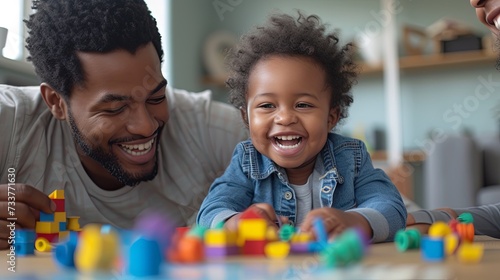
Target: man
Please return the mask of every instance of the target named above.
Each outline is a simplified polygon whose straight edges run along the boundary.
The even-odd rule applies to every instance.
[[[133,227],[134,219],[144,210],[153,208],[168,214],[173,225],[182,226],[191,223],[212,181],[223,172],[229,162],[236,143],[247,138],[246,130],[236,110],[228,105],[211,101],[209,92],[194,94],[169,88],[160,68],[163,53],[156,22],[143,0],[98,0],[88,1],[66,0],[34,0],[35,12],[26,22],[30,34],[26,41],[31,60],[42,83],[39,87],[18,87],[0,86],[0,130],[2,134],[0,147],[0,250],[8,247],[12,228],[34,228],[40,211],[52,213],[56,207],[46,195],[57,189],[65,190],[66,215],[80,216],[80,226],[90,223],[104,223],[123,228]]]
[[[448,221],[453,218],[455,218],[462,213],[467,212],[473,214],[475,233],[481,235],[488,235],[496,238],[500,238],[500,202],[496,204],[458,209],[444,208],[430,211],[428,210],[421,210],[410,213],[407,220],[407,227],[417,228],[423,232],[427,232],[430,225],[436,221]],[[500,43],[500,0],[470,0],[471,5],[476,9],[476,13],[479,20],[490,29]],[[496,68],[500,70],[500,58]]]

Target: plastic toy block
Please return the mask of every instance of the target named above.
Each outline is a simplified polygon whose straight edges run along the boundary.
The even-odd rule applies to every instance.
[[[66,198],[64,196],[64,190],[54,190],[50,195],[49,193],[49,198],[52,199],[62,199]]]
[[[70,232],[66,230],[67,231],[60,231],[58,235],[59,240],[64,240],[68,238],[69,236],[69,234]]]
[[[65,199],[52,199],[52,200],[55,204],[56,205],[56,209],[55,212],[65,212]]]
[[[286,224],[279,229],[279,234],[280,240],[285,241],[290,241],[295,232],[295,228],[292,225]]]
[[[460,262],[465,263],[476,263],[480,261],[482,259],[484,248],[482,244],[477,244],[465,243],[460,246],[457,252],[457,256]]]
[[[240,219],[238,226],[239,239],[242,241],[247,240],[265,240],[266,238],[267,226],[267,222],[263,219],[250,219],[242,220]]]
[[[236,243],[237,234],[238,233],[229,231],[222,229],[209,229],[205,231],[204,241],[205,245],[212,246],[220,246],[235,245]]]
[[[453,255],[456,251],[458,248],[460,244],[460,240],[458,235],[454,233],[448,235],[444,237],[445,247],[445,251],[447,256]]]
[[[145,277],[156,276],[160,275],[160,268],[163,258],[160,246],[156,240],[152,239],[147,239],[143,237],[139,237],[138,239],[133,242],[130,246],[129,251],[127,255],[127,266],[126,271],[129,275],[137,277]]]
[[[205,256],[203,240],[197,236],[193,235],[186,234],[183,238],[180,239],[177,245],[177,250],[178,256],[180,261],[186,263],[197,263],[203,261]]]
[[[35,231],[38,233],[58,233],[59,231],[59,223],[55,222],[36,222],[36,224]]]
[[[265,247],[265,254],[268,258],[277,259],[283,259],[287,257],[290,252],[290,245],[288,242],[284,241],[275,241],[277,242],[272,242],[268,243]]]
[[[452,231],[450,227],[447,223],[440,221],[436,221],[438,222],[434,222],[430,227],[428,231],[428,235],[433,238],[443,238],[447,235],[452,233]]]
[[[209,246],[205,245],[204,251],[205,257],[210,259],[213,258],[223,258],[228,256],[237,255],[239,252],[239,247],[235,245],[229,246]]]
[[[461,214],[457,217],[457,219],[460,223],[464,223],[468,224],[473,223],[473,219],[474,221],[472,214],[467,212],[465,212]]]
[[[34,230],[30,229],[16,229],[15,232],[15,242],[18,243],[34,243],[36,239],[36,233]]]
[[[36,236],[36,238],[44,238],[50,242],[50,243],[54,243],[58,242],[60,234],[61,233],[37,233]]]
[[[280,240],[278,235],[278,231],[273,227],[268,227],[266,231],[266,234],[265,239],[268,241],[278,241]]]
[[[59,222],[59,231],[65,231],[67,230],[66,223],[67,222]]]
[[[172,238],[174,234],[175,228],[169,218],[165,214],[165,213],[153,210],[147,210],[139,215],[136,219],[134,226],[134,232],[139,235],[157,240],[161,247],[161,251],[164,252],[170,245]]]
[[[256,207],[250,207],[247,209],[241,214],[240,219],[240,220],[255,219],[263,219],[263,216],[258,213]]]
[[[34,242],[23,243],[21,242],[16,242],[16,244],[14,244],[15,250],[16,255],[21,256],[23,256],[34,255],[35,245],[34,247]]]
[[[53,213],[54,217],[53,221],[56,222],[65,222],[67,221],[66,212],[57,212]]]
[[[117,234],[113,232],[105,233],[101,232],[101,226],[93,224],[89,224],[83,228],[78,240],[79,245],[77,247],[75,253],[74,260],[76,268],[82,273],[89,274],[96,272],[106,272],[110,271],[118,255],[119,243]],[[156,246],[158,246],[157,242],[155,241]]]
[[[307,242],[301,242],[299,243],[291,243],[290,246],[290,252],[293,254],[297,254],[310,253],[310,244]]]
[[[245,241],[242,248],[241,249],[241,253],[244,255],[259,255],[264,256],[265,254],[265,247],[268,241],[264,240],[245,240]]]
[[[63,267],[71,268],[75,268],[75,253],[77,245],[77,238],[75,237],[72,238],[71,235],[68,239],[63,242],[57,243],[53,249],[53,253],[52,255],[56,263]]]
[[[460,223],[458,224],[457,225],[457,233],[459,236],[461,241],[466,242],[473,242],[475,232],[473,223]]]
[[[72,231],[79,231],[80,229],[79,221],[79,217],[77,216],[69,216],[71,217],[67,217],[66,222],[67,222],[66,226],[67,230]]]
[[[321,243],[326,243],[328,242],[328,238],[327,233],[325,229],[323,220],[320,218],[315,218],[313,221],[313,226],[316,237],[316,240]]]
[[[397,231],[395,235],[394,242],[398,251],[403,252],[408,251],[406,250],[416,249],[420,248],[420,243],[421,235],[419,231],[415,229],[409,229],[407,230],[401,230]]]
[[[421,240],[421,250],[422,258],[426,261],[434,262],[443,261],[445,256],[444,251],[444,240],[441,238],[434,238],[427,236],[423,236]]]
[[[302,232],[296,232],[292,237],[291,242],[294,243],[305,243],[309,242],[313,240],[312,236],[310,233]]]
[[[53,222],[55,221],[55,217],[54,213],[45,213],[40,211],[40,217],[39,221],[46,222]]]
[[[35,244],[35,249],[40,252],[50,252],[52,249],[52,245],[46,238],[40,237],[36,239]]]
[[[354,229],[349,229],[345,231],[332,243],[327,244],[324,250],[320,252],[320,256],[323,261],[327,267],[341,267],[360,262],[366,250],[365,236],[363,236],[362,232]]]

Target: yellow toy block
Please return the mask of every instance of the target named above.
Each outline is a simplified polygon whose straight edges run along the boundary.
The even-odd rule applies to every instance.
[[[54,190],[49,196],[50,199],[64,199],[64,190]]]
[[[66,216],[66,212],[54,212],[54,222],[67,222]]]
[[[467,243],[463,243],[465,244],[460,245],[457,254],[459,261],[463,263],[476,263],[478,262],[482,259],[484,248],[482,244]]]
[[[303,232],[299,232],[301,233],[296,233],[292,236],[291,241],[293,243],[306,243],[312,241],[313,239],[312,235],[309,233]]]
[[[237,232],[228,231],[224,229],[209,229],[205,231],[204,240],[205,244],[211,246],[220,246],[235,245],[236,243]]]
[[[275,259],[283,259],[287,257],[290,251],[290,245],[288,242],[282,241],[275,241],[277,242],[272,242],[268,243],[265,247],[265,255],[270,258]]]
[[[110,271],[115,263],[118,256],[119,244],[117,233],[111,231],[107,233],[103,233],[100,226],[93,224],[89,224],[83,228],[79,238],[79,243],[76,249],[74,258],[75,260],[75,265],[80,272],[85,273],[103,272]]]
[[[66,229],[70,231],[80,231],[79,218],[78,216],[68,216],[66,220],[67,224],[66,225]]]
[[[238,229],[239,239],[244,241],[245,240],[250,240],[254,241],[261,240],[266,240],[267,226],[267,222],[263,219],[248,219],[244,220],[240,220],[238,225]]]
[[[444,238],[445,246],[445,251],[448,256],[453,255],[456,251],[458,247],[460,242],[459,237],[455,234],[449,234]]]
[[[276,229],[272,227],[268,227],[266,233],[266,240],[269,241],[279,241],[279,238],[278,233]]]
[[[46,238],[40,237],[36,239],[35,243],[35,247],[37,251],[42,252],[50,252],[52,249],[52,245]]]
[[[430,227],[428,231],[428,235],[433,238],[443,238],[448,235],[452,233],[452,231],[450,227],[447,223],[440,221],[433,223]]]
[[[37,223],[36,221],[36,226],[35,231],[38,233],[48,233],[46,234],[53,233],[58,233],[59,231],[59,223],[57,222],[42,222],[38,221]]]

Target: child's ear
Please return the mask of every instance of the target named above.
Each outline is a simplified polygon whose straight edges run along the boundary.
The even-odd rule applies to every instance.
[[[246,109],[242,106],[239,108],[241,116],[245,124],[246,128],[250,128],[249,127],[248,117]]]
[[[333,129],[336,125],[338,122],[340,118],[340,112],[337,106],[334,108],[330,108],[329,114],[328,117],[328,125],[329,131]]]
[[[43,82],[40,86],[40,91],[43,98],[46,104],[53,115],[57,119],[62,120],[66,119],[67,106],[66,102],[61,94],[60,94],[49,85]]]

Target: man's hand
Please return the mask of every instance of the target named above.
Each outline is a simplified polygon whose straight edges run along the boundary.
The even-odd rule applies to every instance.
[[[8,248],[12,243],[9,239],[11,230],[24,228],[31,229],[35,229],[36,221],[39,219],[40,211],[47,213],[53,213],[56,208],[56,206],[47,195],[29,185],[21,184],[10,185],[4,184],[0,186],[0,250]]]
[[[406,227],[408,229],[416,229],[422,234],[427,234],[431,224],[420,223],[416,223],[414,216],[410,213],[408,213]],[[457,219],[457,215],[455,211],[450,208],[440,208],[435,210],[439,210],[448,213],[453,219]]]
[[[355,212],[346,212],[336,209],[328,207],[323,208],[315,209],[308,213],[302,224],[300,228],[301,232],[307,232],[315,235],[314,231],[313,222],[316,217],[318,217],[322,219],[324,223],[325,229],[330,239],[340,234],[347,229],[353,227],[360,228],[370,239],[373,233],[371,227],[366,219],[361,215]]]

